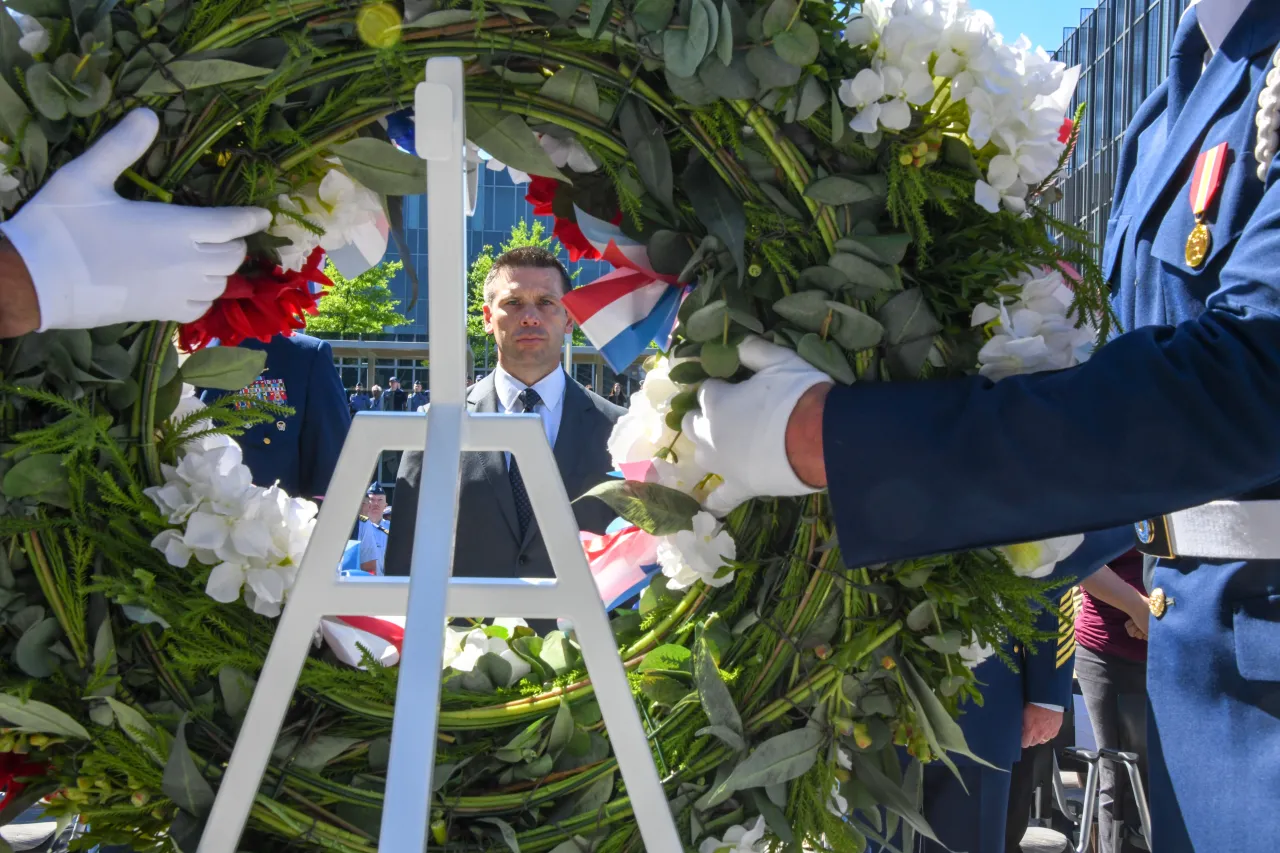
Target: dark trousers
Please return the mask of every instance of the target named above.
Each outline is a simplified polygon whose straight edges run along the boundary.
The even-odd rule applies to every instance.
[[[1042,780],[1047,780],[1052,772],[1052,751],[1054,747],[1052,742],[1023,749],[1020,757],[1010,770],[1010,794],[1006,826],[1005,847],[1007,853],[1019,853],[1021,842],[1028,828],[1036,789]]]
[[[1146,692],[1146,664],[1078,647],[1076,654],[1076,671],[1098,747],[1116,749],[1137,754],[1142,782],[1147,785]],[[1135,796],[1124,768],[1102,760],[1099,767],[1100,805],[1098,816],[1100,853],[1136,853],[1144,849],[1131,843],[1130,839],[1139,837],[1141,827]]]

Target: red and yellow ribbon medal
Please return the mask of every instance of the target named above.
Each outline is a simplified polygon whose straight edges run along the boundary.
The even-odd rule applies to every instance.
[[[1203,265],[1210,251],[1212,244],[1211,232],[1205,222],[1205,215],[1212,203],[1220,186],[1228,152],[1228,144],[1224,142],[1215,147],[1200,154],[1196,164],[1190,191],[1190,201],[1196,224],[1188,238],[1186,248],[1186,261],[1191,268],[1197,269]]]

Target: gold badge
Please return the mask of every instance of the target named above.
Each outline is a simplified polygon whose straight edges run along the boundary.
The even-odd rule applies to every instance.
[[[1152,592],[1148,600],[1150,614],[1158,619],[1162,618],[1168,607],[1174,606],[1175,600],[1171,597],[1167,597],[1162,588],[1156,588]]]
[[[1203,265],[1210,251],[1212,244],[1211,234],[1207,226],[1202,221],[1197,223],[1189,236],[1186,246],[1186,262],[1193,269],[1198,269]]]

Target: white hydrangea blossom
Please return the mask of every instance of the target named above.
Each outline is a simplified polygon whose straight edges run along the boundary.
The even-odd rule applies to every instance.
[[[214,435],[186,443],[177,466],[162,466],[165,485],[147,488],[146,494],[178,529],[163,530],[151,543],[175,567],[184,568],[193,560],[213,568],[206,585],[206,593],[220,602],[231,603],[242,596],[252,610],[265,616],[278,616],[294,580],[312,531],[317,510],[314,502],[290,497],[276,486],[262,488],[254,485],[248,468],[243,464],[240,446],[226,436]],[[199,409],[188,402],[186,411]]]
[[[1093,352],[1097,331],[1087,323],[1077,328],[1076,320],[1068,315],[1073,296],[1060,270],[1044,269],[1037,275],[1025,272],[1009,284],[1021,289],[1016,297],[1001,300],[998,306],[980,302],[972,314],[972,326],[989,325],[994,333],[978,354],[981,375],[994,381],[1013,375],[1068,368],[1086,361]]]
[[[1039,541],[1006,546],[999,548],[1009,561],[1012,569],[1016,575],[1038,579],[1048,577],[1056,564],[1072,554],[1083,542],[1084,534],[1073,534]]]
[[[386,237],[379,226],[380,219],[385,215],[378,195],[354,180],[340,169],[329,170],[318,184],[310,184],[288,194],[277,196],[277,212],[267,233],[289,240],[291,244],[278,249],[283,269],[300,271],[316,247],[332,252],[349,245],[356,245],[366,255],[381,256],[386,244]],[[298,222],[298,216],[321,229],[320,234]]]
[[[692,518],[693,529],[658,538],[656,553],[658,562],[672,589],[685,589],[700,580],[713,587],[724,586],[733,579],[734,571],[724,571],[727,562],[736,558],[736,546],[732,537],[709,512],[699,512]]]
[[[1042,48],[1034,48],[1025,36],[1007,45],[988,13],[970,8],[967,0],[867,0],[846,24],[845,41],[871,51],[871,65],[840,84],[841,102],[857,111],[848,126],[873,138],[882,131],[899,132],[911,126],[912,106],[941,110],[957,102],[966,102],[969,114],[968,138],[974,149],[990,157],[983,180],[976,182],[975,201],[994,214],[1002,207],[1016,213],[1025,213],[1027,194],[1052,174],[1066,145],[1059,138],[1067,107],[1078,80],[1078,70],[1052,60]],[[991,145],[995,153],[982,151]]]
[[[960,648],[958,654],[963,664],[968,668],[972,670],[994,654],[995,650],[992,646],[980,642],[975,635],[971,639],[970,643]]]
[[[763,853],[766,849],[765,833],[767,824],[762,816],[758,816],[750,825],[736,825],[729,828],[721,838],[709,838],[702,840],[697,853]]]

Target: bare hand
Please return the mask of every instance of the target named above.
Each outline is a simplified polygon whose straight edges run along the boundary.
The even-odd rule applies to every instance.
[[[1022,740],[1022,749],[1048,742],[1058,735],[1063,719],[1063,712],[1049,709],[1028,703],[1024,708],[1023,717]]]
[[[1132,618],[1126,621],[1125,626],[1126,631],[1130,637],[1144,641],[1148,641],[1148,635],[1145,630],[1137,625]]]

